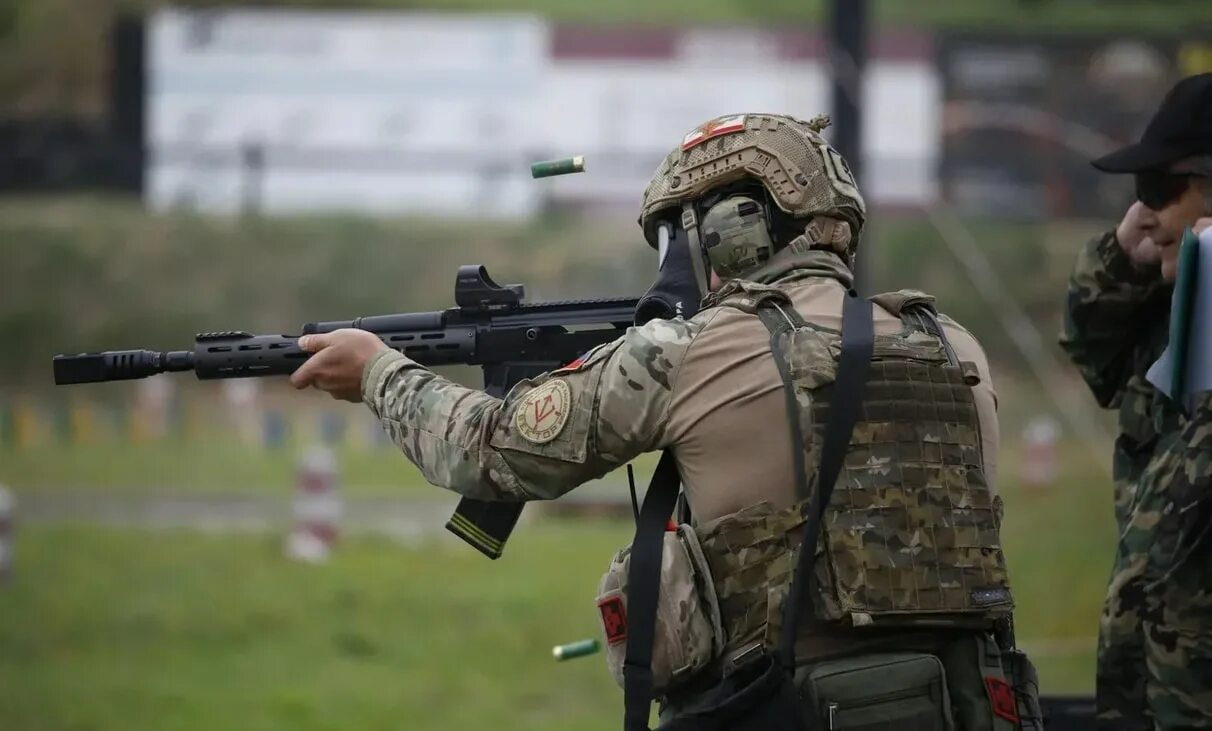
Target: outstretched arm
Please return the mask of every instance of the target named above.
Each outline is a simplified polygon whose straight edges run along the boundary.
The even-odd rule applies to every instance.
[[[394,441],[431,483],[473,498],[516,500],[553,499],[582,483],[600,476],[644,452],[662,448],[670,398],[681,362],[699,326],[695,321],[655,320],[642,327],[629,329],[624,337],[591,351],[579,364],[521,382],[502,399],[452,383],[392,350],[379,354],[366,366],[362,381],[362,399],[379,418]]]

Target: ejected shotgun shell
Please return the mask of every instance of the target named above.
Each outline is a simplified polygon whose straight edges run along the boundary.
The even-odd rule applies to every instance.
[[[585,168],[584,156],[579,155],[571,157],[532,163],[531,168],[532,178],[541,178],[560,175],[583,172]]]
[[[600,647],[598,639],[587,639],[580,641],[553,647],[552,654],[556,661],[561,661],[581,657],[593,654],[599,651]]]

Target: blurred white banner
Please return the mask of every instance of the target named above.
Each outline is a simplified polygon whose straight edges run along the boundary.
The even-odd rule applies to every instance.
[[[242,9],[225,11],[163,10],[151,17],[148,36],[148,203],[155,209],[181,206],[221,212],[250,208],[272,212],[339,210],[510,218],[531,217],[545,201],[635,205],[658,161],[686,132],[712,116],[747,111],[780,111],[808,118],[829,108],[828,76],[818,35],[808,30],[657,28],[630,35],[615,29],[563,28],[529,16]],[[939,148],[939,84],[929,53],[880,59],[877,52],[867,78],[865,193],[873,203],[917,206],[935,199]],[[528,164],[533,159],[585,154],[588,172],[551,181],[530,181]]]

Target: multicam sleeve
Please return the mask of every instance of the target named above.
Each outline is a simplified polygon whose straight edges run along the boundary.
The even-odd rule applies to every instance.
[[[1069,282],[1063,328],[1060,344],[1080,371],[1101,405],[1108,407],[1119,405],[1125,385],[1133,372],[1134,352],[1143,334],[1152,331],[1153,320],[1163,315],[1169,305],[1169,288],[1161,279],[1159,266],[1137,267],[1119,245],[1112,231],[1090,241],[1082,250]]]
[[[1164,440],[1162,448],[1155,453],[1142,475],[1137,493],[1142,497],[1134,504],[1132,519],[1128,527],[1121,535],[1121,547],[1136,553],[1171,551],[1184,546],[1189,550],[1207,534],[1212,508],[1212,391],[1197,396],[1193,411],[1176,438]],[[1201,592],[1207,587],[1190,587]]]
[[[680,365],[699,327],[698,321],[653,321],[642,327],[629,329],[622,338],[593,350],[574,367],[563,368],[517,384],[502,400],[450,382],[394,351],[383,353],[366,368],[363,379],[363,399],[395,442],[431,483],[473,498],[514,500],[553,499],[582,483],[601,476],[643,452],[662,448],[670,400]]]

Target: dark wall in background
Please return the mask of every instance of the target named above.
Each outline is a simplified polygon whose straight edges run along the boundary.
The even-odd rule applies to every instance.
[[[123,17],[116,22],[110,33],[110,83],[108,113],[102,121],[61,115],[24,116],[0,120],[0,191],[49,192],[96,189],[142,192],[144,164],[145,77],[144,24],[141,18]]]
[[[1004,34],[951,33],[940,37],[938,66],[943,86],[943,157],[940,178],[945,197],[971,213],[1037,220],[1072,217],[1104,217],[1123,210],[1131,200],[1131,183],[1125,177],[1098,174],[1088,161],[1138,138],[1166,91],[1181,77],[1212,70],[1212,42],[1193,35],[1187,38],[1096,35],[1011,36]]]

